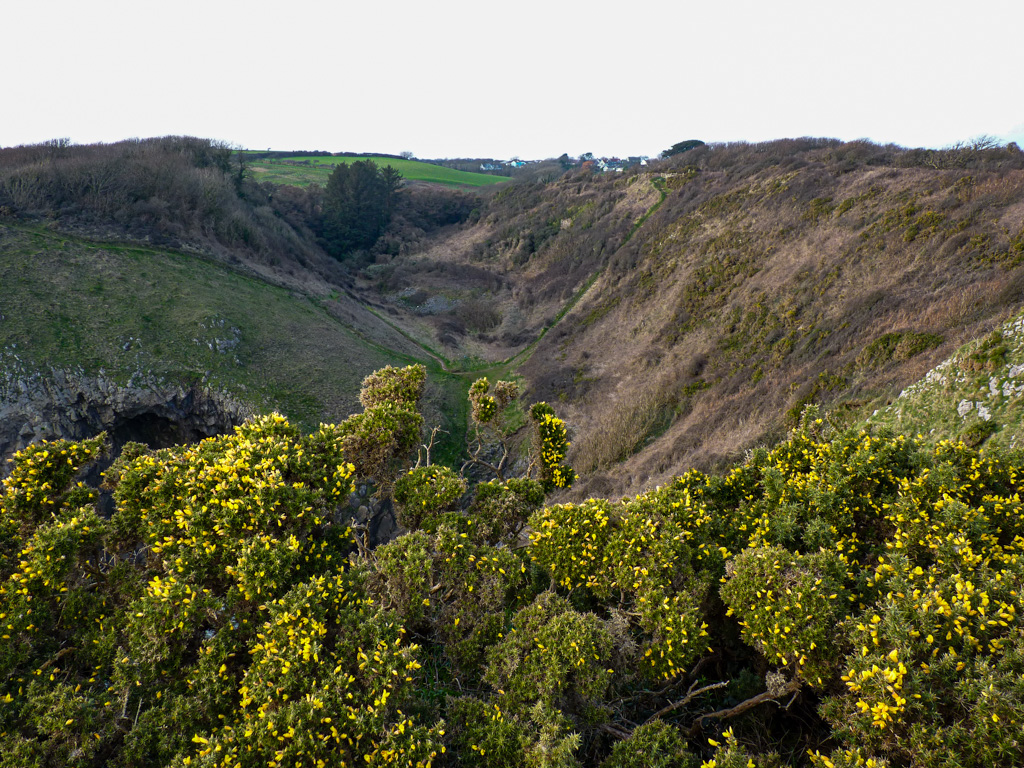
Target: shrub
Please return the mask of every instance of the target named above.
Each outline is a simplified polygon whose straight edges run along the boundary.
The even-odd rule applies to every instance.
[[[420,414],[399,404],[386,402],[349,417],[346,421],[334,428],[340,436],[346,459],[354,465],[357,476],[375,479],[381,487],[386,486],[389,480],[389,466],[392,460],[407,454],[416,446],[419,441],[423,420]]]
[[[745,641],[762,652],[769,661],[790,667],[799,675],[822,685],[837,672],[841,650],[835,642],[834,627],[844,615],[848,601],[843,587],[846,571],[842,561],[831,552],[823,551],[810,555],[794,555],[782,548],[762,546],[745,550],[728,564],[729,576],[721,588],[721,595],[731,614],[739,618]]]
[[[481,677],[484,652],[501,638],[509,613],[532,599],[526,566],[520,557],[507,549],[479,544],[468,534],[458,528],[442,524],[434,535],[419,531],[402,536],[374,550],[367,564],[366,590],[384,607],[395,612],[404,623],[439,642],[438,651],[463,678],[470,680]],[[460,518],[471,529],[471,521]]]
[[[400,369],[389,366],[374,372],[363,380],[360,395],[360,401],[364,408],[368,409],[388,403],[414,408],[418,406],[426,379],[426,368],[421,365],[411,365]]]
[[[857,364],[862,366],[879,367],[893,361],[904,361],[920,353],[938,346],[944,341],[942,336],[926,333],[898,332],[885,334],[866,345],[857,358]]]
[[[977,421],[963,431],[960,439],[970,448],[977,448],[984,444],[986,440],[994,434],[999,431],[999,424],[991,420],[983,421]]]
[[[685,744],[677,729],[658,719],[635,729],[629,737],[615,744],[610,756],[601,764],[601,768],[635,768],[640,765],[649,768],[697,768],[700,761],[686,750]]]
[[[435,466],[413,468],[403,475],[395,484],[393,497],[397,507],[397,517],[399,524],[410,530],[418,529],[429,519],[446,509],[450,509],[465,492],[467,485],[466,480],[447,467]]]
[[[568,435],[564,422],[555,416],[553,409],[546,403],[541,402],[533,405],[529,411],[536,428],[535,443],[535,456],[540,479],[546,492],[559,488],[565,489],[572,486],[576,478],[576,472],[566,464],[562,464],[569,446]]]
[[[504,692],[502,699],[511,711],[526,712],[536,701],[561,711],[574,710],[589,720],[602,719],[599,707],[610,686],[613,672],[609,667],[613,645],[612,637],[595,615],[576,613],[565,599],[546,591],[514,616],[513,629],[488,651],[487,681]]]
[[[3,551],[0,608],[6,627],[0,650],[0,745],[18,765],[229,765],[310,764],[339,761],[429,766],[441,750],[441,724],[411,712],[418,653],[395,616],[364,597],[360,579],[338,571],[350,546],[347,532],[332,525],[334,506],[352,491],[352,466],[343,460],[342,434],[327,426],[304,438],[279,415],[247,422],[232,434],[153,454],[135,445],[114,467],[111,479],[118,508],[109,524],[96,517],[94,492],[73,483],[75,457],[86,460],[97,453],[101,441],[33,447],[5,484],[0,510],[7,532],[17,520],[25,537],[19,552]],[[50,512],[33,527],[31,513],[40,502]]]
[[[506,381],[497,381],[492,390],[489,380],[485,377],[473,381],[469,391],[469,395],[472,419],[480,424],[489,424],[499,414],[505,410],[519,395],[519,388],[514,382]]]
[[[526,764],[523,749],[526,735],[516,719],[507,717],[500,706],[471,696],[462,696],[448,703],[450,740],[458,754],[472,756],[473,764],[486,768],[520,768]]]
[[[474,500],[469,512],[476,525],[476,536],[482,541],[492,544],[496,544],[501,541],[514,541],[527,522],[530,516],[543,505],[545,495],[541,483],[527,478],[512,478],[505,481],[494,481],[481,483],[476,486]]]
[[[542,506],[544,486],[538,479],[513,479],[482,483],[468,515],[442,510],[461,494],[463,480],[448,469],[428,467],[405,473],[395,489],[403,504],[433,510],[421,529],[357,556],[335,517],[353,483],[346,439],[356,432],[351,423],[303,436],[281,416],[263,417],[199,444],[155,452],[132,445],[108,473],[118,508],[108,522],[96,515],[95,492],[74,480],[82,467],[100,452],[101,442],[41,444],[22,452],[0,495],[0,747],[6,765],[399,765],[456,764],[534,766],[696,765],[682,745],[704,749],[705,765],[778,766],[776,750],[818,766],[917,765],[1015,765],[1024,763],[1024,635],[1020,630],[1024,584],[1024,471],[1019,453],[981,453],[960,442],[933,447],[884,431],[831,432],[810,410],[787,439],[717,476],[693,471],[635,499]],[[530,547],[509,545],[529,510]],[[414,413],[384,401],[365,413]],[[394,433],[380,433],[393,449],[406,423],[397,416]]]

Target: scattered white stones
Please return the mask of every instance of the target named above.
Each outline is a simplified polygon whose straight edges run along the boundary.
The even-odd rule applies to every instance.
[[[960,401],[957,407],[957,413],[961,418],[965,418],[970,411],[974,408],[974,402],[965,399]]]

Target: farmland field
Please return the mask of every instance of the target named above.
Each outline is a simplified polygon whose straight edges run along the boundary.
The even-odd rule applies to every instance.
[[[360,160],[371,160],[381,167],[392,165],[406,180],[440,184],[452,187],[479,187],[498,184],[508,181],[507,177],[466,172],[419,161],[380,156],[357,157],[351,156],[297,156],[284,158],[261,158],[250,165],[255,180],[299,186],[307,186],[312,183],[325,184],[334,168],[340,163],[350,163]]]

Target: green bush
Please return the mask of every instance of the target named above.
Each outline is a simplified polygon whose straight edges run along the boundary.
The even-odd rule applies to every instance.
[[[350,417],[335,429],[341,437],[345,458],[355,466],[357,476],[374,479],[383,486],[387,484],[390,474],[389,468],[392,461],[409,453],[419,441],[423,420],[420,414],[400,404],[386,402]]]
[[[466,480],[449,468],[440,466],[428,466],[411,469],[396,481],[392,497],[397,507],[397,518],[400,525],[411,531],[420,528],[427,519],[435,517],[441,512],[452,507],[464,493],[467,487]]]
[[[858,365],[872,367],[879,367],[893,361],[904,361],[916,355],[940,345],[945,340],[942,336],[928,333],[896,332],[884,334],[866,345],[857,358]]]
[[[501,699],[511,711],[526,711],[537,702],[561,711],[574,710],[589,720],[601,719],[600,705],[611,684],[613,670],[609,668],[613,645],[612,636],[595,615],[577,613],[566,600],[551,592],[544,592],[532,604],[520,610],[513,619],[513,629],[489,650],[485,679],[504,693]]]
[[[400,369],[389,366],[374,372],[363,380],[360,395],[360,401],[365,410],[388,403],[413,408],[418,406],[426,379],[426,368],[421,365],[411,365]]]
[[[738,616],[745,641],[765,655],[772,663],[791,668],[797,674],[823,686],[837,671],[842,649],[835,643],[834,626],[844,617],[849,598],[843,586],[847,570],[838,556],[824,550],[810,555],[795,555],[782,548],[761,546],[745,550],[728,563],[727,570],[729,574],[720,591],[730,615]]]
[[[496,544],[501,541],[514,541],[532,514],[540,508],[544,501],[545,495],[541,483],[527,478],[512,478],[505,481],[494,481],[481,483],[476,486],[474,500],[469,512],[476,525],[476,534],[482,541],[492,544]]]
[[[617,743],[608,758],[601,764],[601,768],[636,768],[641,765],[647,768],[698,768],[700,761],[686,750],[686,745],[678,730],[660,720],[656,720],[635,729],[629,737]]]

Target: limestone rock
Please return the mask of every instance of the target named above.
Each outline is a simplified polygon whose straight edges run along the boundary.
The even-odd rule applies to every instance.
[[[0,377],[0,477],[10,472],[7,460],[17,451],[34,442],[57,439],[83,439],[107,431],[116,453],[126,441],[133,440],[159,447],[192,442],[229,431],[252,414],[252,407],[223,393],[200,385],[185,388],[137,373],[125,386],[103,374],[91,376],[81,372],[53,369],[46,376],[6,365]]]

